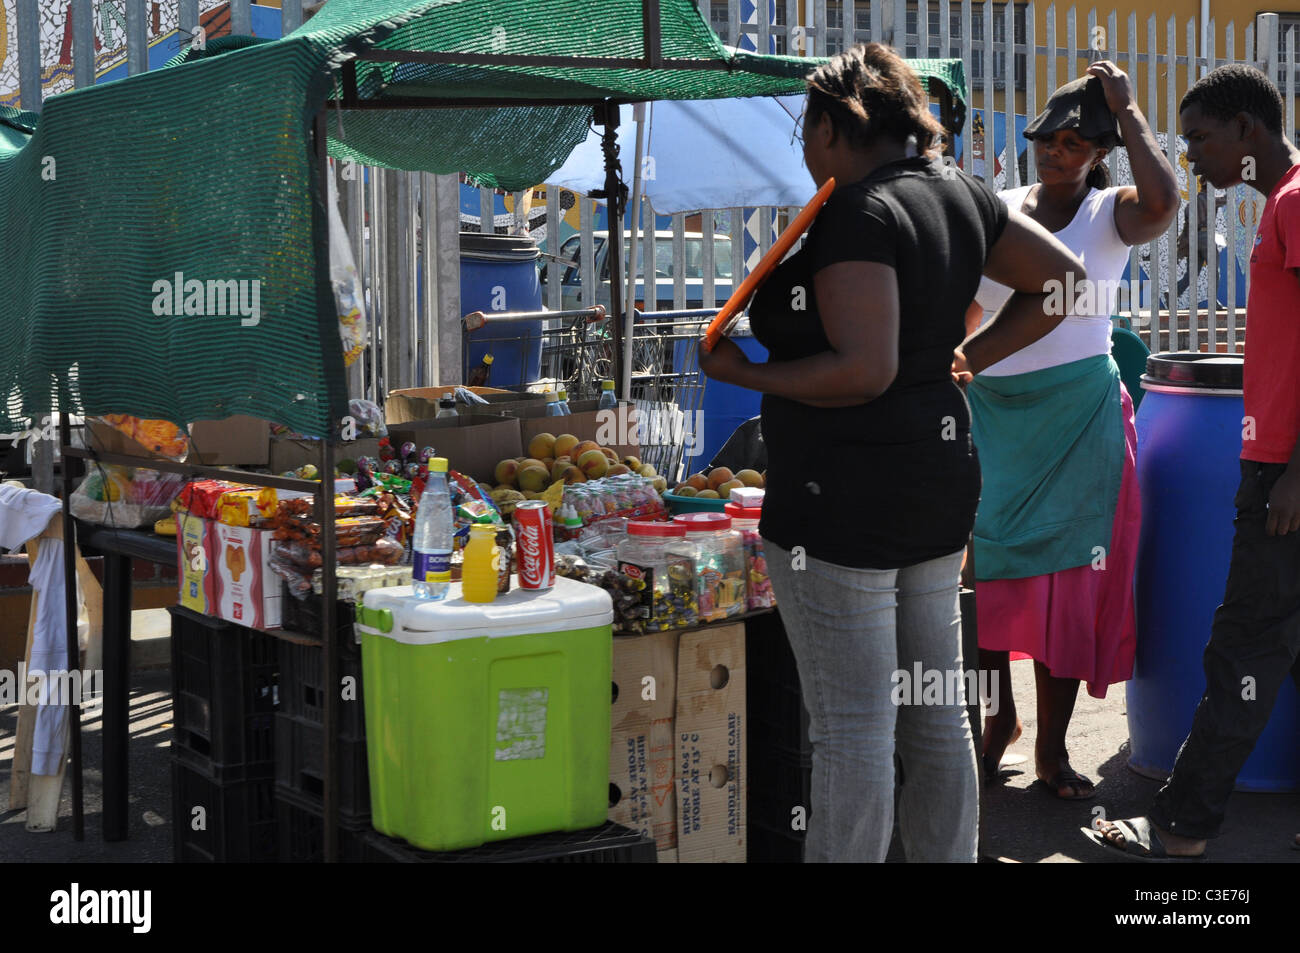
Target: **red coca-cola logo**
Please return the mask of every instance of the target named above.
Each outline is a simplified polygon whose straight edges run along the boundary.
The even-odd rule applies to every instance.
[[[540,583],[543,571],[542,546],[540,527],[534,524],[526,524],[519,527],[518,534],[518,544],[521,555],[519,569],[521,584],[533,584]]]

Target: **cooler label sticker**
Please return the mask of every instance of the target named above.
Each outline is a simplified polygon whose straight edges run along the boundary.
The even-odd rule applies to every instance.
[[[421,581],[430,583],[441,582],[451,583],[451,551],[437,551],[425,552],[415,551],[413,561],[413,581]]]
[[[499,691],[496,748],[494,756],[496,761],[539,759],[545,757],[545,733],[549,688],[529,688],[525,689],[504,689]]]

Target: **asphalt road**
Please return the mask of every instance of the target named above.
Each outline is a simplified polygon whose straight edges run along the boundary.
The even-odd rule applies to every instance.
[[[1123,686],[1112,687],[1105,700],[1095,700],[1081,691],[1069,737],[1072,765],[1097,783],[1097,796],[1091,801],[1060,802],[1035,781],[1032,760],[1035,729],[1032,662],[1013,662],[1013,689],[1025,732],[1008,753],[1026,756],[1026,762],[1006,770],[1004,780],[987,788],[983,849],[986,857],[1025,863],[1124,863],[1089,844],[1079,831],[1101,809],[1109,819],[1142,814],[1159,783],[1136,775],[1127,766],[1127,732]],[[24,829],[24,812],[7,811],[16,708],[0,710],[0,862],[34,861],[57,862],[171,862],[171,790],[168,760],[171,714],[168,673],[165,669],[133,673],[130,780],[130,839],[109,845],[101,840],[102,792],[100,720],[88,717],[82,734],[85,759],[85,841],[78,843],[71,838],[71,799],[65,787],[57,832],[33,835]],[[1207,862],[1300,863],[1300,852],[1289,848],[1293,835],[1300,830],[1300,795],[1242,794],[1233,795],[1223,835],[1211,843]],[[890,860],[903,859],[897,842]]]

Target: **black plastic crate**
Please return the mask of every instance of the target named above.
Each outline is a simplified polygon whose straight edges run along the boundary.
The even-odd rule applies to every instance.
[[[308,593],[304,599],[296,598],[282,582],[282,618],[281,625],[283,629],[317,637],[323,637],[323,597],[313,592]],[[360,647],[354,639],[355,607],[351,602],[336,601],[335,626],[341,654],[359,659]]]
[[[280,712],[323,726],[325,685],[324,678],[324,650],[319,647],[285,642],[279,648],[280,673],[279,682]],[[342,736],[365,738],[364,698],[361,656],[340,650],[338,661],[339,685],[334,689],[339,711],[338,730]],[[346,701],[342,696],[346,678],[355,689]]]
[[[324,861],[324,828],[322,807],[310,799],[277,785],[275,790],[278,842],[278,860],[283,863],[317,863]],[[372,849],[365,835],[371,831],[369,822],[356,822],[340,816],[339,825],[339,859],[343,862],[391,862],[391,859],[379,854]]]
[[[612,822],[607,822],[600,827],[576,832],[559,832],[490,843],[474,849],[444,852],[427,852],[373,831],[366,836],[372,850],[380,857],[397,862],[418,863],[657,863],[657,851],[653,839],[644,837],[638,832]]]
[[[231,780],[240,777],[270,777],[274,756],[274,716],[278,701],[278,666],[276,640],[254,630],[173,606],[171,639],[174,745],[183,750],[188,764],[222,780]]]
[[[277,786],[302,796],[319,809],[323,808],[324,784],[323,762],[325,733],[321,724],[281,713],[275,716],[276,772]],[[339,815],[369,822],[370,806],[366,737],[341,734],[338,745]],[[357,706],[360,702],[344,702],[344,706]]]
[[[803,863],[804,833],[790,830],[788,822],[784,829],[751,819],[746,828],[747,844],[747,863]]]
[[[222,783],[172,758],[173,862],[224,863],[275,862],[277,853],[277,826],[273,779]],[[193,825],[201,818],[203,827],[197,831]],[[195,808],[202,808],[202,814],[196,816]]]

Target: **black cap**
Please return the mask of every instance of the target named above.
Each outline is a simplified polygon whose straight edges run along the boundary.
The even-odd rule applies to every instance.
[[[1107,105],[1101,81],[1096,76],[1087,75],[1058,88],[1048,100],[1043,111],[1026,126],[1023,135],[1028,139],[1047,137],[1059,130],[1074,128],[1082,138],[1094,141],[1101,147],[1109,148],[1123,144],[1115,117]]]

